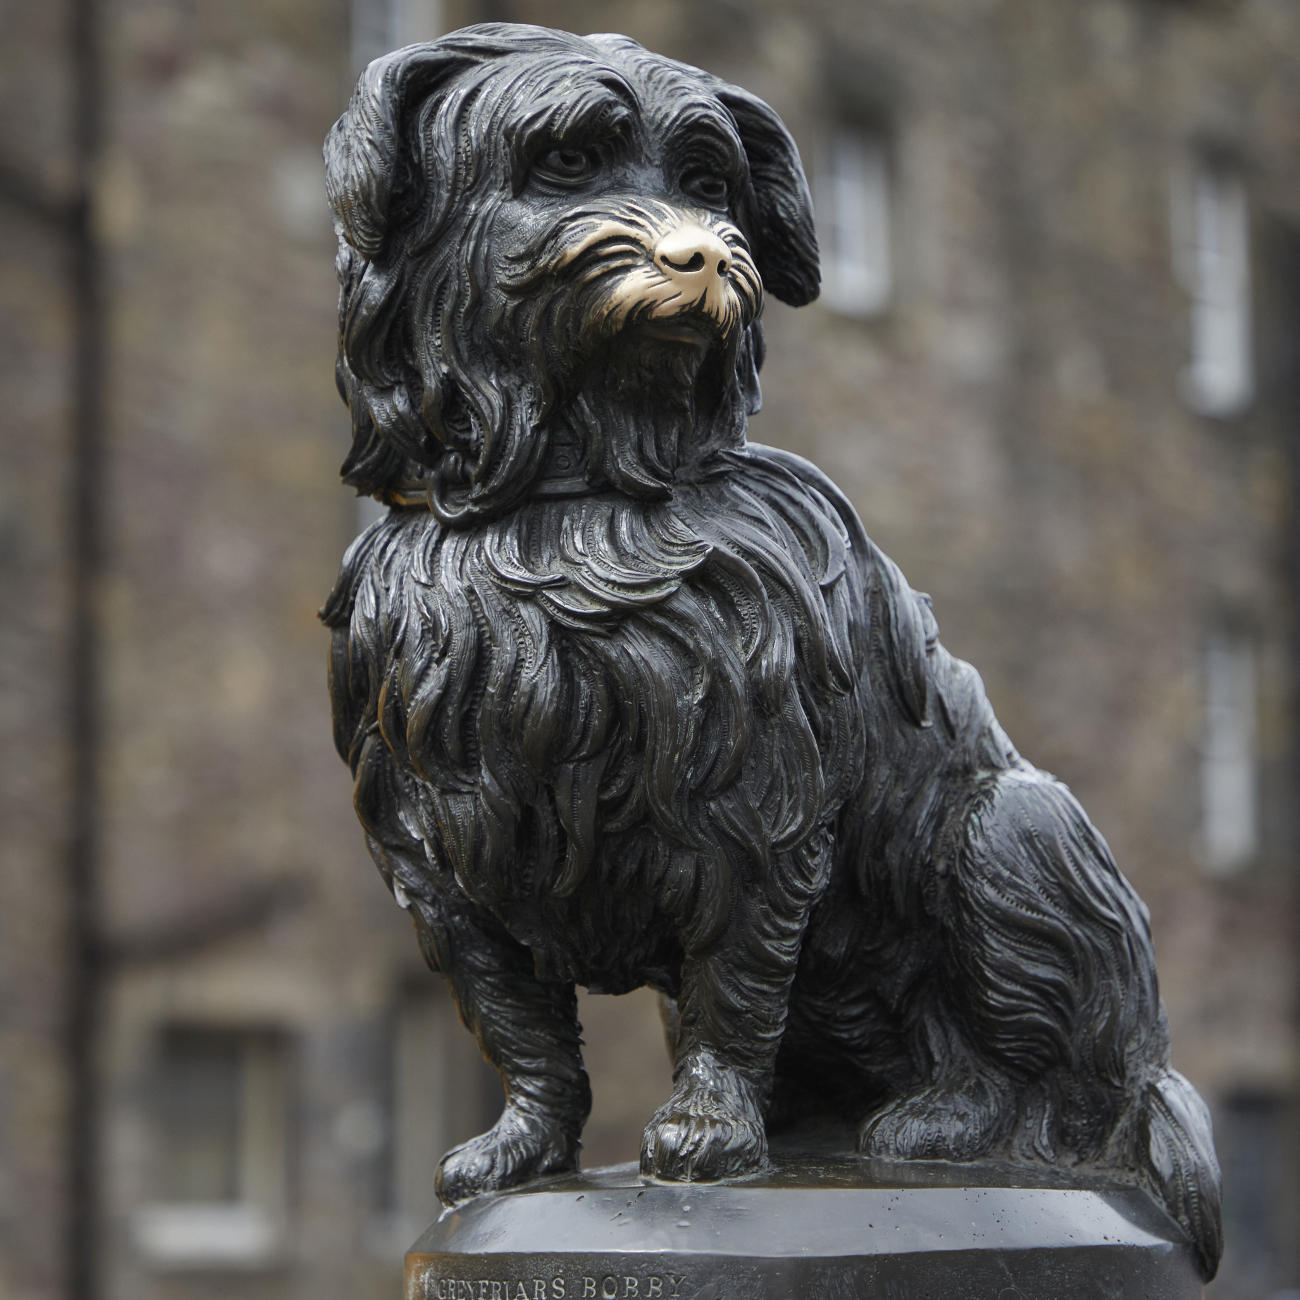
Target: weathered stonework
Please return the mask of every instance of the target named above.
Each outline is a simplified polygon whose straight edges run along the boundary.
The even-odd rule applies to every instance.
[[[1295,1095],[1294,664],[1285,558],[1291,401],[1263,360],[1279,270],[1269,232],[1300,220],[1300,14],[1289,0],[1044,4],[1039,0],[888,0],[862,5],[513,1],[508,14],[448,3],[446,25],[500,16],[580,30],[616,30],[754,88],[808,141],[836,105],[828,50],[854,65],[887,70],[893,139],[896,290],[891,308],[872,322],[771,308],[766,410],[752,431],[800,431],[792,447],[827,467],[913,582],[932,591],[948,645],[979,666],[1001,718],[1025,750],[1076,789],[1152,909],[1162,983],[1182,1067],[1213,1103],[1244,1087]],[[335,328],[329,233],[296,215],[321,212],[320,192],[297,199],[350,80],[344,12],[303,2],[196,6],[116,0],[101,7],[109,35],[101,226],[110,268],[110,579],[104,592],[110,918],[114,940],[175,933],[177,918],[212,916],[251,882],[307,880],[306,901],[234,936],[125,967],[111,981],[107,1294],[160,1300],[194,1293],[195,1280],[154,1271],[130,1243],[131,1212],[149,1193],[149,1108],[141,1103],[142,1054],[160,1017],[261,1015],[304,1028],[301,1192],[286,1268],[239,1278],[241,1296],[392,1296],[402,1242],[376,1243],[384,1157],[335,1146],[334,1124],[347,1103],[384,1096],[382,1049],[357,1035],[415,963],[408,934],[363,869],[321,712],[318,605],[355,516],[330,481],[347,441],[327,362]],[[55,1296],[61,1193],[61,862],[67,762],[52,724],[65,700],[67,319],[61,234],[1,197],[6,402],[5,476],[4,717],[11,758],[0,896],[0,1169],[0,1291],[24,1300]],[[1186,356],[1186,301],[1171,272],[1168,174],[1203,134],[1235,140],[1246,162],[1255,226],[1261,395],[1243,419],[1215,424],[1180,407],[1175,377]],[[1201,706],[1196,646],[1224,604],[1257,623],[1265,816],[1260,862],[1232,878],[1208,878],[1195,863]],[[66,33],[60,7],[14,7],[0,58],[5,163],[58,189],[69,180]],[[613,1057],[646,1054],[627,1090],[596,1084],[605,1133],[638,1129],[665,1080],[651,1007],[601,999],[593,1040]],[[1228,1250],[1217,1296],[1254,1260],[1233,1261],[1231,1180]],[[627,1136],[588,1150],[595,1162],[632,1157]],[[1277,1270],[1255,1292],[1296,1282]]]

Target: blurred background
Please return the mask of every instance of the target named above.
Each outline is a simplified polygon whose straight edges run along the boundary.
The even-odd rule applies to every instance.
[[[1215,1300],[1261,1300],[1300,1286],[1297,1168],[1298,542],[1294,492],[1300,458],[1300,7],[1291,0],[517,0],[54,0],[0,6],[0,377],[0,711],[7,754],[0,820],[0,1295],[7,1300],[374,1300],[398,1295],[401,1253],[435,1213],[431,1176],[439,1153],[489,1123],[500,1095],[366,857],[330,735],[318,608],[367,509],[337,483],[349,427],[333,386],[336,293],[319,145],[365,61],[389,48],[489,17],[618,31],[747,86],[778,108],[802,146],[816,195],[825,292],[801,312],[769,304],[765,404],[752,436],[808,454],[845,486],[875,538],[934,599],[948,648],[975,663],[1020,750],[1072,784],[1150,906],[1177,1062],[1213,1105],[1225,1175],[1229,1247]],[[652,998],[584,1000],[596,1097],[587,1162],[628,1160],[669,1079]]]

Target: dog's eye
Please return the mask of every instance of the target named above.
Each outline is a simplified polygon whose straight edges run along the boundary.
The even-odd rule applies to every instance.
[[[563,184],[584,180],[595,174],[600,168],[600,158],[596,150],[563,147],[550,150],[539,158],[533,169],[542,179]]]
[[[683,192],[710,207],[721,209],[727,207],[730,197],[730,186],[726,178],[714,172],[700,170],[687,173],[682,179],[681,183]]]

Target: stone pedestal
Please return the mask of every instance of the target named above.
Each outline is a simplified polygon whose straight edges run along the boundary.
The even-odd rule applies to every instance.
[[[1068,1300],[1077,1297],[1183,1300],[1203,1294],[1190,1251],[1175,1224],[1143,1192],[1105,1180],[997,1165],[889,1164],[804,1152],[784,1153],[762,1177],[720,1185],[658,1184],[642,1178],[632,1164],[542,1181],[520,1191],[484,1197],[447,1213],[423,1235],[406,1258],[406,1300],[868,1300]]]

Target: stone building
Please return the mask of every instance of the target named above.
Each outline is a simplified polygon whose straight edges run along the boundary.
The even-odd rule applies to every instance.
[[[817,199],[827,288],[819,305],[769,309],[765,402],[752,436],[809,454],[850,492],[873,536],[934,599],[948,648],[979,666],[1000,716],[1024,753],[1071,783],[1150,906],[1178,1063],[1214,1104],[1227,1180],[1228,1255],[1216,1297],[1249,1300],[1300,1285],[1296,1155],[1296,522],[1300,241],[1300,12],[1290,0],[808,0],[606,0],[370,0],[199,5],[170,0],[9,7],[0,59],[0,361],[9,420],[0,449],[0,659],[8,752],[0,897],[0,1294],[19,1300],[393,1296],[399,1252],[431,1212],[431,1162],[490,1116],[490,1084],[365,857],[328,730],[319,606],[360,513],[336,479],[347,427],[332,384],[335,286],[318,148],[362,61],[385,48],[488,16],[629,35],[744,84],[778,107],[804,148]],[[594,1160],[633,1158],[637,1130],[668,1086],[650,999],[585,1003],[598,1098],[588,1152]],[[92,10],[100,25],[97,151],[78,155],[77,15]],[[88,294],[77,249],[97,255],[102,292]],[[89,1165],[69,1155],[75,1134],[93,1138]]]

